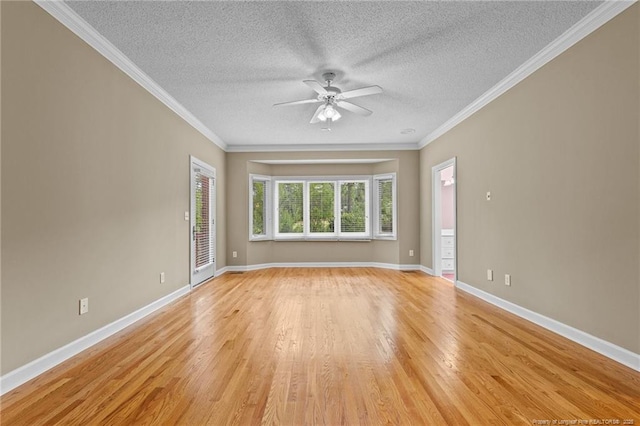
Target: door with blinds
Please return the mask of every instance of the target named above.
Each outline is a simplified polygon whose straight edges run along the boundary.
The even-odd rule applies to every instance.
[[[214,276],[215,272],[215,250],[216,246],[215,219],[216,182],[215,169],[198,159],[191,157],[191,210],[190,214],[191,266],[191,288]]]

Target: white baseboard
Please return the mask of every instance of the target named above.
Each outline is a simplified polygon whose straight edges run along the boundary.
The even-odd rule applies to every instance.
[[[263,269],[273,268],[290,267],[308,268],[312,267],[317,268],[344,267],[371,267],[396,270],[406,270],[410,271],[415,270],[421,270],[420,265],[406,264],[394,264],[374,262],[303,262],[281,263],[269,263],[248,265],[228,266],[226,267],[226,271],[233,272],[245,272]]]
[[[420,265],[420,270],[425,273],[430,275],[434,275],[434,271],[430,268],[426,267],[422,265]]]
[[[640,372],[640,355],[577,329],[560,322],[537,313],[505,300],[460,281],[456,281],[456,287],[483,300],[540,326],[577,343],[635,370]]]
[[[228,272],[228,268],[230,268],[226,266],[222,268],[215,271],[214,277],[217,277],[224,274],[224,273]]]
[[[76,340],[37,359],[0,377],[0,395],[1,395],[23,384],[84,350],[109,337],[146,316],[190,292],[190,286],[187,285],[117,320]]]

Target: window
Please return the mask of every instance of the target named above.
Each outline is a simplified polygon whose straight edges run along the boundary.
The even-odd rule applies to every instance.
[[[381,238],[395,239],[397,234],[396,216],[397,218],[396,207],[396,178],[395,174],[390,174],[386,175],[377,175],[373,177],[374,187],[374,237]]]
[[[249,202],[249,218],[250,240],[268,239],[271,237],[270,226],[270,177],[255,175],[250,175]]]
[[[340,181],[340,232],[344,235],[369,237],[369,196],[368,185],[369,181]]]
[[[271,239],[289,239],[293,240],[308,239],[368,239],[373,238],[396,239],[395,175],[387,175],[375,176],[372,189],[372,176],[357,176],[334,178],[325,177],[309,178],[272,177],[250,175],[250,240]],[[372,216],[371,202],[372,196],[374,208]]]
[[[275,204],[276,208],[275,215],[276,218],[275,235],[279,237],[283,237],[287,238],[304,236],[304,197],[303,192],[304,186],[304,182],[296,181],[281,182],[277,181],[276,184]]]
[[[335,182],[308,182],[309,218],[309,234],[312,236],[329,236],[334,235],[336,230],[335,225]]]

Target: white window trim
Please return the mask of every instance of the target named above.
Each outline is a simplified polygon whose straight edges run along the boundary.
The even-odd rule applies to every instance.
[[[272,219],[271,221],[272,208],[271,204],[273,199],[272,192],[271,177],[269,176],[254,174],[250,174],[249,185],[249,234],[250,232],[249,241],[272,240]],[[265,201],[264,206],[265,228],[265,235],[253,235],[253,185],[254,181],[260,181],[265,183]]]
[[[397,215],[397,184],[396,173],[389,173],[385,174],[373,175],[373,213],[374,239],[397,240],[397,222],[398,224]],[[393,228],[393,233],[385,233],[379,232],[380,228],[380,221],[379,188],[378,181],[385,180],[390,180],[392,181],[392,204],[393,208],[392,212],[393,218],[392,224]]]

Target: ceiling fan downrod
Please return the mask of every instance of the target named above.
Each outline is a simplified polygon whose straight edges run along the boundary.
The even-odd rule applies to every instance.
[[[327,72],[321,75],[327,84],[327,87],[331,87],[331,84],[334,80],[336,76],[336,74],[332,72]]]

